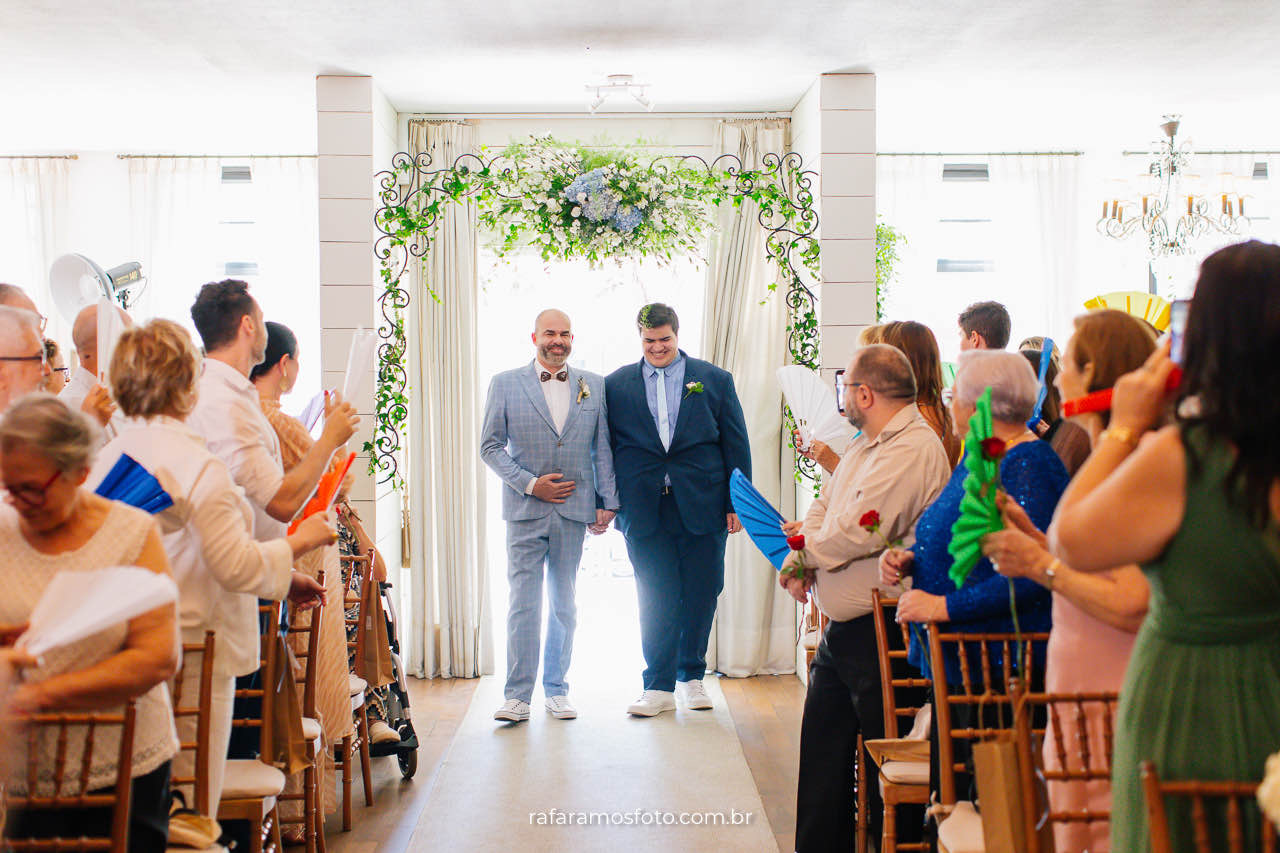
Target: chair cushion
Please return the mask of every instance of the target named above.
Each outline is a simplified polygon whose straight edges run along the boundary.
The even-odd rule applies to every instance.
[[[223,791],[222,796],[224,800],[246,799],[278,796],[285,789],[285,774],[275,767],[255,759],[233,759],[226,762]]]
[[[349,695],[353,697],[364,694],[367,688],[367,682],[354,674],[349,674]]]
[[[982,819],[971,802],[961,801],[956,804],[951,814],[939,824],[938,833],[939,850],[943,853],[985,853]]]
[[[879,769],[884,779],[891,783],[911,785],[925,785],[929,784],[930,766],[928,762],[908,761],[886,761]]]
[[[303,736],[309,741],[315,740],[321,737],[322,733],[322,728],[320,722],[314,718],[302,717],[302,728]]]

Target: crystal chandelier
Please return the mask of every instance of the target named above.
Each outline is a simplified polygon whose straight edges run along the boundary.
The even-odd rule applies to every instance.
[[[1193,153],[1190,141],[1176,142],[1181,116],[1167,114],[1161,128],[1166,138],[1155,143],[1148,171],[1143,175],[1140,201],[1117,198],[1103,201],[1102,215],[1096,225],[1100,234],[1119,239],[1126,238],[1140,229],[1147,239],[1149,256],[1153,258],[1192,254],[1194,240],[1212,231],[1224,234],[1237,234],[1249,224],[1244,211],[1244,197],[1234,191],[1229,181],[1216,195],[1220,196],[1220,211],[1215,209],[1210,197],[1196,194],[1191,186],[1193,176],[1188,171]]]

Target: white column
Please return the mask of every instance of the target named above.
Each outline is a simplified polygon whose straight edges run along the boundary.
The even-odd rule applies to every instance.
[[[396,145],[396,112],[368,76],[317,76],[319,220],[321,307],[321,363],[325,388],[342,388],[351,337],[357,328],[375,329],[380,281],[374,256],[376,195],[374,174],[388,167]],[[400,564],[400,500],[389,484],[377,485],[371,477],[359,476],[351,500],[390,568]],[[359,453],[355,464],[363,473],[369,460],[360,448],[372,435],[374,408],[372,375],[366,393],[353,402],[363,421],[350,446]]]

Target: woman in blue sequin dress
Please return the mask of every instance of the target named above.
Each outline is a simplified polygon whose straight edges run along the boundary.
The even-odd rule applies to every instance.
[[[947,549],[951,538],[951,527],[959,517],[966,467],[961,463],[936,501],[923,513],[917,525],[915,546],[909,551],[887,550],[881,561],[882,582],[893,585],[906,573],[914,577],[913,589],[901,595],[897,616],[901,622],[943,622],[948,632],[1013,632],[1009,581],[996,573],[989,559],[981,558],[959,590],[948,576],[953,560]],[[956,378],[952,414],[958,432],[964,437],[977,399],[988,386],[992,389],[993,434],[1005,442],[1007,450],[1000,467],[1001,486],[1025,511],[1040,530],[1046,529],[1069,479],[1066,470],[1051,446],[1026,429],[1038,391],[1036,379],[1027,361],[1015,353],[984,351],[962,354]],[[1020,629],[1026,632],[1045,632],[1051,628],[1051,595],[1047,589],[1022,577],[1013,581]],[[927,678],[931,676],[923,632],[913,631],[909,659]],[[950,648],[946,663],[948,684],[962,684],[958,656]],[[1044,644],[1033,647],[1034,671],[1044,677]],[[975,652],[970,659],[970,674],[977,679],[982,670]],[[1000,649],[992,649],[992,672],[1000,671]]]

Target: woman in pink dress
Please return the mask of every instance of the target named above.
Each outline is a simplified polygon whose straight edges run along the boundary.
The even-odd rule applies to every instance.
[[[1138,629],[1146,613],[1150,587],[1136,564],[1098,573],[1077,572],[1050,554],[1044,534],[1034,527],[1020,506],[1003,494],[999,500],[1007,528],[984,539],[983,550],[1002,575],[1032,579],[1053,591],[1052,628],[1047,650],[1046,691],[1052,693],[1119,692]],[[1154,337],[1141,322],[1123,312],[1103,310],[1077,317],[1056,383],[1063,399],[1072,399],[1113,385],[1119,377],[1143,365],[1155,347]],[[1049,804],[1053,812],[1088,812],[1109,814],[1111,807],[1110,781],[1106,779],[1088,783],[1049,783]],[[1109,850],[1109,824],[1105,821],[1054,822],[1055,848],[1066,853],[1096,853]],[[1060,743],[1054,725],[1047,728],[1043,755],[1046,770],[1065,769],[1083,769],[1074,719],[1062,719]],[[1105,769],[1100,757],[1106,754],[1103,719],[1104,707],[1096,702],[1085,706],[1089,739],[1090,769]],[[1079,422],[1095,444],[1106,425],[1106,413],[1081,416]]]

